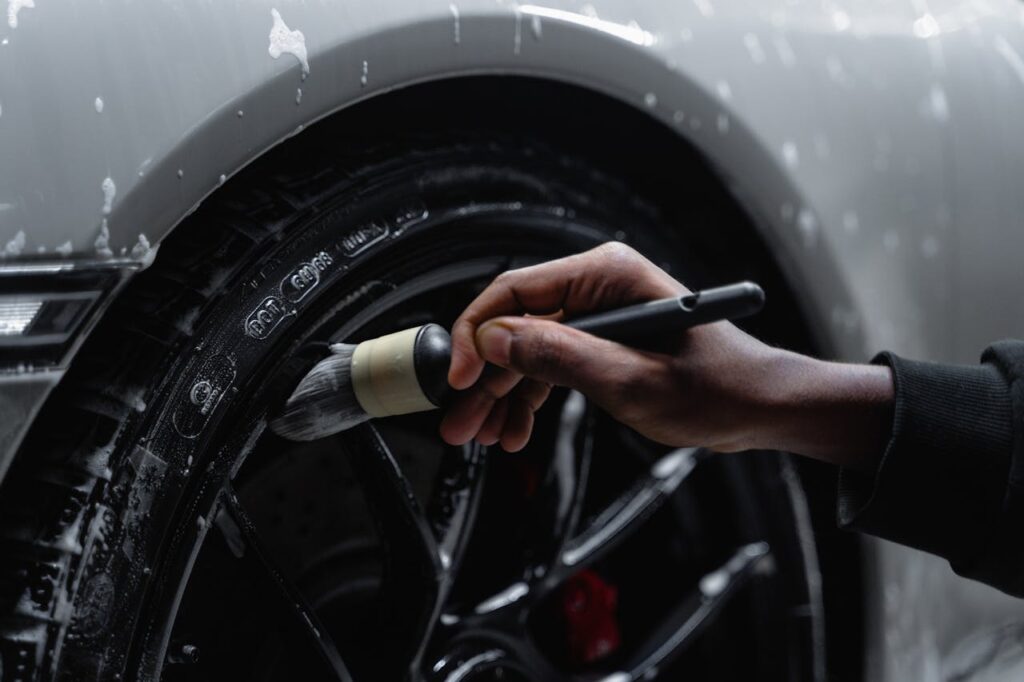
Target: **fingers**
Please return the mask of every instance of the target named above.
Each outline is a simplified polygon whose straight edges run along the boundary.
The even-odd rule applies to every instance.
[[[611,387],[614,377],[608,374],[612,368],[621,366],[624,355],[634,353],[621,345],[604,340],[555,322],[521,317],[501,317],[483,324],[476,334],[476,349],[485,361],[543,383],[570,387],[590,395],[605,394]]]
[[[477,436],[496,404],[510,392],[521,380],[522,375],[499,367],[493,367],[472,389],[459,395],[447,412],[441,424],[441,435],[446,442],[459,445],[467,442]]]
[[[452,444],[459,445],[473,439],[484,445],[492,445],[501,441],[502,447],[510,452],[520,450],[527,442],[531,434],[533,422],[532,416],[544,403],[550,393],[551,385],[526,379],[518,382],[508,394],[499,398],[486,394],[483,389],[476,387],[461,395],[442,420],[441,431],[443,439]]]
[[[475,340],[477,330],[485,321],[499,316],[525,314],[544,315],[562,311],[570,317],[594,310],[606,309],[631,303],[682,294],[686,291],[682,285],[630,247],[617,242],[610,242],[590,251],[538,265],[505,272],[493,281],[466,309],[452,327],[452,360],[449,372],[449,383],[456,389],[466,389],[478,379],[483,369],[484,361],[477,350]]]

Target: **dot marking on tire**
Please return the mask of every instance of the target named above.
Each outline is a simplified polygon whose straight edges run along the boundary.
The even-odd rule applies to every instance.
[[[296,314],[296,310],[286,305],[285,301],[279,296],[273,295],[267,297],[248,315],[244,324],[245,334],[255,339],[260,340],[266,339],[285,318]]]
[[[197,437],[205,427],[210,418],[222,401],[225,394],[229,392],[236,375],[235,363],[232,358],[223,354],[217,354],[205,361],[191,381],[181,388],[172,420],[176,431],[183,437],[190,439]]]

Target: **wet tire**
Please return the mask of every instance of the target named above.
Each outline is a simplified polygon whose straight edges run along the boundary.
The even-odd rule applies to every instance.
[[[168,651],[169,635],[189,570],[212,523],[217,492],[238,468],[239,437],[248,432],[254,404],[269,408],[270,395],[295,376],[294,364],[314,331],[372,312],[374,305],[432,260],[440,265],[469,245],[482,257],[502,256],[479,273],[483,279],[507,267],[580,250],[610,239],[625,239],[695,285],[740,276],[758,277],[762,264],[739,261],[710,273],[702,250],[643,197],[642,191],[576,157],[563,155],[527,139],[453,134],[439,138],[405,139],[374,147],[297,140],[232,181],[212,197],[162,245],[155,264],[132,282],[84,347],[40,417],[0,492],[0,663],[4,680],[150,680],[182,651]],[[802,557],[796,523],[776,459],[740,474],[742,489],[765,483],[781,500],[767,517],[787,555]],[[788,639],[793,660],[779,665],[800,679],[812,679],[819,666],[811,624]],[[815,603],[807,574],[801,571],[788,586],[787,602]],[[704,205],[698,223],[714,222]]]

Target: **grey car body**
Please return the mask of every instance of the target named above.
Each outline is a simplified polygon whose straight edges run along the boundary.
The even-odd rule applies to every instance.
[[[0,358],[0,477],[14,457],[24,432],[108,299],[150,260],[164,237],[226,179],[312,122],[397,87],[472,74],[518,74],[578,85],[631,104],[696,146],[718,170],[756,222],[797,291],[821,346],[840,359],[863,360],[882,347],[925,359],[972,362],[988,341],[1024,334],[1024,269],[1020,265],[1024,136],[1019,134],[1024,98],[1024,5],[1013,0],[724,3],[706,0],[665,3],[607,0],[520,5],[489,0],[372,3],[179,1],[102,3],[8,0],[0,35],[0,232],[2,296],[19,276],[54,277],[69,271],[106,273],[100,299],[52,366],[24,368]],[[955,578],[943,561],[885,543],[869,543],[868,679],[941,679],[967,667],[993,627],[1024,618],[1024,606],[988,588]]]

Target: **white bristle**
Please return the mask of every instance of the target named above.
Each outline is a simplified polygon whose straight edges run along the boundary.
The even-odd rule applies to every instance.
[[[352,356],[357,346],[352,344],[335,344],[330,347],[331,355],[317,364],[301,381],[287,401],[281,414],[269,423],[270,429],[281,437],[296,441],[310,441],[326,437],[348,429],[371,418],[356,399],[351,380]]]

